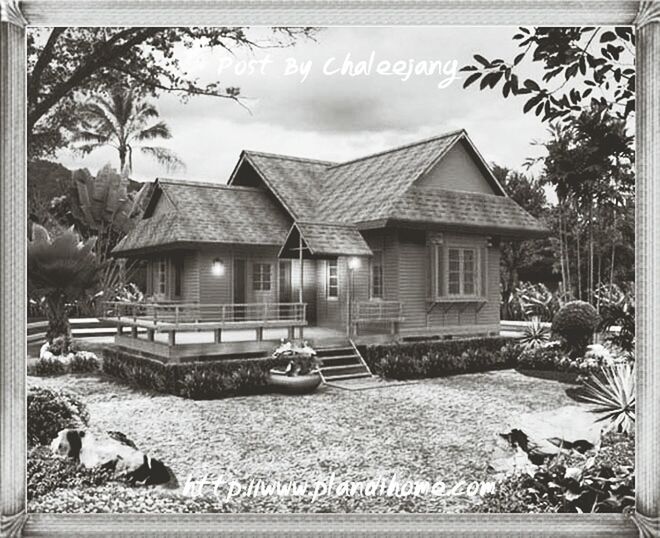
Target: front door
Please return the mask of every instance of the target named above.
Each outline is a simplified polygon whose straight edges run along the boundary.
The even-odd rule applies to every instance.
[[[291,260],[279,260],[279,285],[278,302],[283,303],[290,303],[294,302],[292,296],[292,267]],[[293,315],[293,307],[289,306],[281,306],[279,314],[280,319],[287,319]]]
[[[234,304],[246,304],[247,267],[246,260],[242,259],[234,259],[233,266],[233,300]],[[243,307],[235,307],[235,319],[237,320],[244,319],[246,313]]]

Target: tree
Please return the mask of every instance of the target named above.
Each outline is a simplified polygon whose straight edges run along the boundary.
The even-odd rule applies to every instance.
[[[558,199],[558,234],[564,284],[581,298],[585,291],[589,300],[601,282],[603,270],[603,252],[610,244],[613,258],[620,234],[616,232],[634,194],[634,154],[632,150],[632,138],[626,132],[625,122],[596,105],[564,125],[553,125],[550,138],[544,145],[548,155],[541,158],[544,167],[541,182],[554,186]],[[575,281],[571,282],[571,260],[575,260]],[[581,260],[586,259],[586,266]]]
[[[526,240],[524,241],[509,241],[501,243],[501,270],[500,274],[502,293],[502,304],[504,309],[509,303],[509,299],[519,282],[519,275],[521,271],[528,274],[533,271],[538,273],[538,266],[545,266],[543,272],[551,273],[551,263],[547,257],[547,240]],[[493,173],[510,197],[533,216],[540,219],[544,219],[547,209],[547,201],[545,191],[539,182],[525,175],[497,165],[493,165]],[[502,312],[505,316],[508,312]]]
[[[128,80],[139,96],[155,96],[162,92],[178,93],[184,99],[192,95],[203,95],[240,101],[240,89],[235,87],[222,87],[218,81],[204,84],[192,77],[182,69],[178,56],[179,51],[197,46],[230,49],[237,47],[257,48],[290,46],[299,38],[312,37],[316,29],[306,27],[294,28],[272,28],[269,37],[264,40],[257,40],[257,35],[251,36],[252,32],[265,32],[241,27],[168,28],[158,27],[104,27],[82,28],[59,27],[30,30],[27,41],[27,123],[28,153],[31,158],[52,155],[67,142],[67,132],[73,130],[77,124],[77,98],[96,94],[100,90]]]
[[[98,282],[97,265],[93,250],[95,243],[95,237],[82,241],[72,227],[53,238],[44,227],[35,224],[32,229],[32,240],[28,239],[27,251],[28,279],[30,293],[39,299],[44,298],[49,322],[47,337],[50,344],[58,336],[65,336],[67,341],[70,339],[70,327],[67,311],[67,301],[76,300],[93,292]]]
[[[72,137],[74,142],[83,142],[74,149],[83,154],[87,154],[103,146],[110,146],[117,149],[119,156],[119,170],[131,172],[133,167],[133,150],[137,149],[144,154],[153,158],[168,169],[175,169],[183,167],[183,163],[177,155],[167,148],[143,144],[149,141],[171,138],[171,133],[166,123],[162,121],[149,123],[160,116],[155,106],[136,97],[132,89],[116,85],[108,93],[93,97],[83,104],[80,111],[81,124]]]
[[[73,174],[73,185],[65,196],[55,199],[51,211],[62,225],[75,227],[83,238],[96,238],[96,247],[94,253],[99,271],[99,287],[105,300],[111,300],[136,266],[132,264],[126,265],[122,262],[109,254],[116,245],[134,226],[141,213],[151,186],[145,183],[139,191],[130,192],[128,180],[125,176],[120,176],[108,163],[93,177],[87,169],[76,170]]]
[[[465,88],[480,80],[480,90],[493,89],[501,83],[502,95],[506,98],[512,96],[527,96],[523,109],[525,113],[532,111],[545,122],[564,120],[596,105],[609,110],[620,119],[626,119],[635,109],[634,31],[629,27],[617,27],[612,29],[599,27],[539,27],[531,29],[520,27],[513,37],[522,51],[512,60],[495,59],[490,60],[479,54],[474,55],[475,64],[465,66],[460,70],[469,73],[464,83]],[[520,66],[530,60],[541,63],[544,73],[541,80],[519,79]]]

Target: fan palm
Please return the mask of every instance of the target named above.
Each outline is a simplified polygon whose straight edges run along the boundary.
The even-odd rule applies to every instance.
[[[97,264],[93,250],[97,238],[91,238],[82,242],[72,226],[57,237],[52,237],[44,227],[35,224],[32,229],[32,240],[28,240],[27,252],[28,279],[31,292],[39,297],[44,297],[49,323],[47,338],[49,342],[60,336],[70,337],[70,327],[66,309],[66,303],[84,296],[88,293],[93,292],[98,282]]]
[[[118,151],[121,171],[132,171],[133,154],[134,148],[154,159],[169,170],[184,168],[183,162],[175,153],[164,147],[149,145],[150,141],[171,138],[171,131],[164,121],[150,122],[160,116],[154,104],[143,101],[130,89],[115,85],[106,95],[94,97],[83,104],[80,112],[81,122],[79,129],[74,135],[73,141],[81,143],[74,148],[84,155],[104,146],[114,147]]]
[[[603,367],[599,375],[594,375],[585,383],[580,399],[585,402],[594,405],[593,412],[599,415],[598,420],[608,422],[608,428],[625,433],[631,433],[635,423],[635,409],[636,397],[634,364],[618,364],[616,365]]]

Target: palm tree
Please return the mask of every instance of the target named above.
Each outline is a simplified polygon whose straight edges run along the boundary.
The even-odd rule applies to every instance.
[[[70,336],[70,327],[66,307],[67,302],[76,300],[94,291],[98,282],[98,269],[93,249],[97,238],[91,238],[82,242],[72,226],[56,237],[52,237],[44,227],[34,223],[32,230],[32,240],[28,240],[27,249],[28,281],[31,294],[45,298],[49,327],[46,335],[49,342],[60,336],[65,336],[68,342]]]
[[[160,116],[154,104],[143,101],[130,89],[119,86],[113,86],[106,95],[94,97],[82,105],[80,127],[73,137],[74,142],[82,142],[75,149],[84,155],[104,146],[114,147],[119,153],[121,171],[132,171],[133,150],[137,149],[144,154],[153,158],[160,164],[171,170],[183,168],[184,164],[176,154],[167,148],[143,144],[158,139],[168,139],[172,136],[169,128],[163,120],[150,125],[150,121]]]

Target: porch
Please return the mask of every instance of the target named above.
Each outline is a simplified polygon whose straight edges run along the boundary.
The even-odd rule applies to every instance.
[[[120,347],[172,361],[191,360],[197,357],[208,357],[271,352],[282,338],[295,339],[304,339],[314,346],[345,343],[350,337],[361,343],[388,341],[396,338],[402,310],[401,303],[354,303],[350,323],[345,330],[308,324],[306,316],[307,303],[191,304],[178,303],[110,302],[105,305],[103,320],[114,323],[118,329],[114,341]],[[372,329],[363,334],[357,332],[368,327]]]

